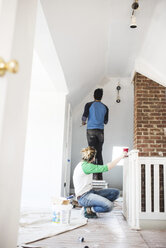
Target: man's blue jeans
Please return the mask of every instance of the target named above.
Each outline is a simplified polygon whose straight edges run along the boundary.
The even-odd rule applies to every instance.
[[[108,188],[109,189],[97,190],[91,190],[88,192],[84,194],[79,198],[78,202],[81,206],[86,207],[93,207],[93,210],[96,212],[110,212],[113,208],[113,201],[115,201],[119,196],[120,192],[118,189]]]

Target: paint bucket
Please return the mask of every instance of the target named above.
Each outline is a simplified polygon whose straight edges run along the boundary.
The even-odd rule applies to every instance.
[[[129,149],[130,148],[126,147],[124,149],[123,147],[123,152],[127,152],[127,154]],[[128,156],[129,155],[125,156],[128,157]]]
[[[52,222],[58,224],[62,225],[66,225],[70,224],[70,220],[72,205],[70,204],[66,205],[53,205],[53,211]]]
[[[123,152],[127,152],[128,153],[129,148],[127,147],[125,148],[123,148]]]

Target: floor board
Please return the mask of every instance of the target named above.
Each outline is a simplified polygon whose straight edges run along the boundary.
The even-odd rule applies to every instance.
[[[128,227],[127,223],[123,217],[121,210],[120,209],[112,211],[114,212],[104,214],[100,214],[99,219],[92,219],[88,220],[88,224],[84,226],[68,232],[46,239],[33,243],[33,245],[40,246],[43,248],[84,248],[86,245],[90,248],[98,248],[96,247],[105,248],[148,248],[146,247],[155,248],[166,248],[166,231],[152,231],[148,230],[144,231],[138,231],[132,230]],[[84,242],[79,242],[79,237],[84,237]]]

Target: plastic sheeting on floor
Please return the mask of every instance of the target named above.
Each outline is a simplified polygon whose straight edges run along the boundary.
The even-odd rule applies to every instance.
[[[84,225],[87,224],[87,219],[82,216],[81,214],[81,210],[79,209],[72,209],[71,212],[70,224],[68,225],[60,225],[55,223],[51,221],[52,217],[50,211],[42,210],[35,211],[25,210],[21,213],[20,225],[18,239],[18,246],[20,246],[24,244],[27,244],[59,234],[79,227]]]

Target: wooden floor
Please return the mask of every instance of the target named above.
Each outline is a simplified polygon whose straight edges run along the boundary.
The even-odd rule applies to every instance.
[[[114,210],[113,212],[104,214],[100,214],[99,219],[92,219],[88,220],[88,224],[84,226],[68,232],[46,239],[33,243],[34,246],[45,248],[85,248],[83,247],[95,248],[99,247],[100,248],[139,248],[137,247],[145,248],[149,247],[154,248],[166,248],[166,230],[162,231],[149,231],[151,230],[137,231],[131,230],[128,226],[126,221],[124,219],[121,210]],[[84,242],[81,243],[79,240],[79,237],[84,237]]]

